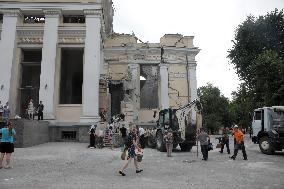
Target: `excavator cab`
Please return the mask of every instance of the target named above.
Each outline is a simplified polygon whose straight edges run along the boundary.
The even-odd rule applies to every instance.
[[[174,148],[181,142],[180,137],[178,120],[175,113],[177,111],[173,109],[164,109],[159,112],[159,120],[158,118],[156,129],[157,129],[156,136],[156,146],[159,151],[166,151],[165,145],[163,139],[164,134],[168,131],[171,131],[173,134],[174,141],[173,142]]]
[[[169,130],[169,129],[174,132],[175,131],[179,130],[178,120],[175,114],[176,110],[170,109],[164,109],[159,112],[159,119],[157,123],[157,128],[163,129],[165,130]]]

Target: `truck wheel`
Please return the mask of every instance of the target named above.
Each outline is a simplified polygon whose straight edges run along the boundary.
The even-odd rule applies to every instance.
[[[270,140],[267,136],[262,137],[259,141],[259,147],[262,153],[267,154],[269,155],[274,154],[274,149],[272,144]]]
[[[181,151],[188,152],[192,149],[192,145],[191,145],[187,143],[180,143],[179,145],[181,149]]]
[[[160,131],[158,131],[156,135],[156,143],[157,147],[156,145],[157,150],[161,151],[162,152],[166,152],[166,149],[164,141],[162,132]]]

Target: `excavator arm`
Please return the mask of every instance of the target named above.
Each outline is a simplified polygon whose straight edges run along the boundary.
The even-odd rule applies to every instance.
[[[176,115],[178,120],[179,126],[179,132],[181,133],[181,137],[184,141],[185,139],[185,137],[186,125],[189,120],[191,121],[191,124],[196,124],[196,118],[196,114],[194,114],[195,116],[190,116],[189,113],[192,110],[197,111],[195,112],[200,113],[202,109],[202,106],[198,99],[196,99],[190,102],[186,105],[180,108],[176,111]]]

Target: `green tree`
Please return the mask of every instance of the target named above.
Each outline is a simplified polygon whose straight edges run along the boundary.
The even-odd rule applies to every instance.
[[[220,90],[216,87],[209,83],[208,82],[207,86],[203,86],[199,88],[198,89],[198,95],[200,98],[201,103],[203,107],[202,113],[203,123],[204,127],[211,133],[215,133],[222,127],[229,126],[230,124],[229,107],[229,100],[221,94]]]
[[[252,89],[255,95],[254,103],[255,101],[257,107],[262,106],[270,106],[275,105],[284,104],[284,95],[283,91],[284,83],[284,62],[282,58],[274,51],[270,50],[266,50],[258,56],[254,63],[255,71],[253,75],[253,80],[254,86]]]
[[[229,57],[242,83],[237,91],[233,93],[233,100],[230,104],[229,111],[232,119],[233,119],[238,123],[248,126],[250,121],[247,115],[253,111],[253,109],[264,106],[280,105],[284,105],[284,26],[284,17],[283,10],[278,10],[276,9],[264,16],[260,16],[256,18],[252,16],[248,16],[246,20],[237,27],[233,43],[233,47],[229,51]]]
[[[237,92],[232,92],[233,100],[230,102],[229,109],[230,120],[234,123],[246,128],[251,125],[251,110],[253,109],[254,105],[253,106],[253,101],[251,101],[252,95],[253,94],[249,91],[248,90],[244,84],[241,84]]]

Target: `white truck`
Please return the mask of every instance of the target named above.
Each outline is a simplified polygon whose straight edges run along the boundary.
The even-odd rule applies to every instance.
[[[284,147],[284,106],[273,106],[271,107],[267,107],[259,108],[254,110],[252,125],[253,134],[252,137],[252,141],[259,144],[259,147],[262,153],[267,154],[274,154],[275,151],[281,151]]]

